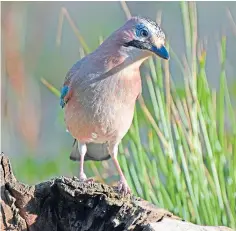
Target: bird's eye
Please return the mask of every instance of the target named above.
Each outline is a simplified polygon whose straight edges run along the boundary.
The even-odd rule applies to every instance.
[[[146,29],[141,29],[140,32],[140,36],[145,37],[147,37],[149,33],[148,32]]]
[[[139,37],[148,37],[149,36],[149,32],[147,27],[146,26],[142,24],[138,24],[136,27],[136,35]]]

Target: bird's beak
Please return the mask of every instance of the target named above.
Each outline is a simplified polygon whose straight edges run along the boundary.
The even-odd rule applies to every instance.
[[[169,58],[169,54],[165,46],[163,45],[162,45],[158,47],[154,45],[151,47],[151,51],[160,57],[164,59],[169,60],[170,56]]]

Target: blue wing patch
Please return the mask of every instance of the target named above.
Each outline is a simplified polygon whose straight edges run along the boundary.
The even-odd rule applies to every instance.
[[[64,98],[67,94],[69,90],[69,87],[67,86],[63,86],[61,90],[60,103],[60,105],[63,109],[66,103],[64,99]]]

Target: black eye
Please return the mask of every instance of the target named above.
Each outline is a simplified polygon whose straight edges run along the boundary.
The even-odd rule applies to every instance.
[[[142,29],[141,31],[140,29],[140,35],[143,37],[147,37],[148,35],[148,31],[146,29]]]

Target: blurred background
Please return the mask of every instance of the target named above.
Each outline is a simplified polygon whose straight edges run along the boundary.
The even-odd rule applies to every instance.
[[[9,156],[16,172],[17,178],[27,183],[36,183],[54,176],[63,175],[77,175],[77,164],[69,160],[69,156],[73,140],[70,134],[66,132],[63,116],[63,112],[59,105],[59,99],[42,82],[42,78],[46,80],[57,89],[61,88],[66,73],[73,64],[83,56],[84,50],[78,38],[82,35],[91,52],[97,47],[102,39],[108,36],[125,22],[126,15],[120,2],[1,2],[1,11],[2,40],[1,47],[1,110],[1,150]],[[196,2],[198,33],[198,41],[201,41],[207,54],[205,62],[205,71],[210,89],[219,90],[221,69],[220,50],[222,36],[226,36],[226,56],[224,65],[226,80],[228,84],[234,112],[235,112],[236,86],[236,64],[235,60],[236,48],[236,29],[235,25],[236,15],[236,2]],[[126,2],[131,14],[145,16],[155,20],[161,17],[161,25],[166,34],[167,39],[172,51],[179,60],[179,62],[175,58],[171,58],[169,64],[169,71],[177,89],[184,89],[184,80],[182,71],[179,63],[183,61],[187,51],[183,14],[184,9],[179,2],[134,2]],[[113,182],[113,173],[106,163],[95,163],[86,167],[94,169],[90,175],[96,174],[97,166],[106,167],[106,175],[101,175],[109,182]],[[147,91],[144,90],[144,99],[148,105],[150,100],[147,95]],[[143,77],[148,68],[142,68]],[[227,125],[227,119],[223,122]],[[140,130],[145,133],[146,129]]]

